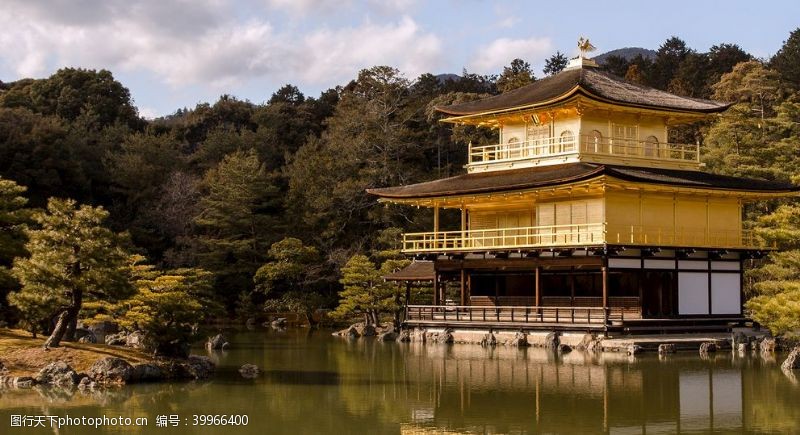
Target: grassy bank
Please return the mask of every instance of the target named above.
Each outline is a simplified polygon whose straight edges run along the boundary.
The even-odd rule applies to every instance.
[[[153,359],[147,354],[137,350],[124,347],[72,342],[62,342],[61,347],[46,350],[42,347],[46,337],[32,338],[30,334],[21,330],[0,328],[0,360],[12,376],[21,376],[34,375],[44,366],[55,361],[64,361],[79,373],[86,372],[95,361],[105,357],[118,357],[124,359],[133,364],[151,361]]]

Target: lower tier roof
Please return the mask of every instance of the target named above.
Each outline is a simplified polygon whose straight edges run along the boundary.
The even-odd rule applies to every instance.
[[[689,170],[681,170],[620,166],[579,162],[566,164],[466,174],[432,181],[402,186],[367,189],[368,193],[387,199],[404,199],[440,197],[513,191],[556,186],[593,179],[602,176],[608,176],[626,181],[691,188],[771,193],[790,192],[800,191],[800,186],[782,182],[750,179]]]

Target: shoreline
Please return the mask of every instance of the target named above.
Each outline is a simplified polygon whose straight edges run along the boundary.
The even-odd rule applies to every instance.
[[[43,344],[46,337],[33,338],[28,332],[0,327],[0,388],[29,388],[39,385],[71,388],[72,387],[92,389],[138,383],[181,380],[205,379],[211,376],[216,368],[214,363],[206,356],[192,355],[185,359],[154,357],[138,349],[128,347],[95,343],[63,342],[59,347],[44,349]]]

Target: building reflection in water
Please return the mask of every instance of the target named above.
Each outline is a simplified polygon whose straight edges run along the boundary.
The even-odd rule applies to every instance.
[[[410,403],[412,424],[406,426],[407,432],[448,429],[475,432],[550,432],[671,433],[691,431],[737,430],[744,427],[742,371],[732,354],[722,352],[705,361],[693,354],[679,355],[662,360],[653,354],[635,358],[620,354],[595,355],[577,351],[562,356],[543,349],[485,348],[472,345],[438,346],[410,345],[406,371],[409,377],[409,397],[418,399]]]

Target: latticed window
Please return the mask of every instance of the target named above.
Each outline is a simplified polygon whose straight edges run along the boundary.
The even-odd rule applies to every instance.
[[[622,154],[633,155],[637,154],[637,145],[638,127],[634,125],[613,124],[613,137],[612,145],[614,150],[610,151],[614,154]]]

